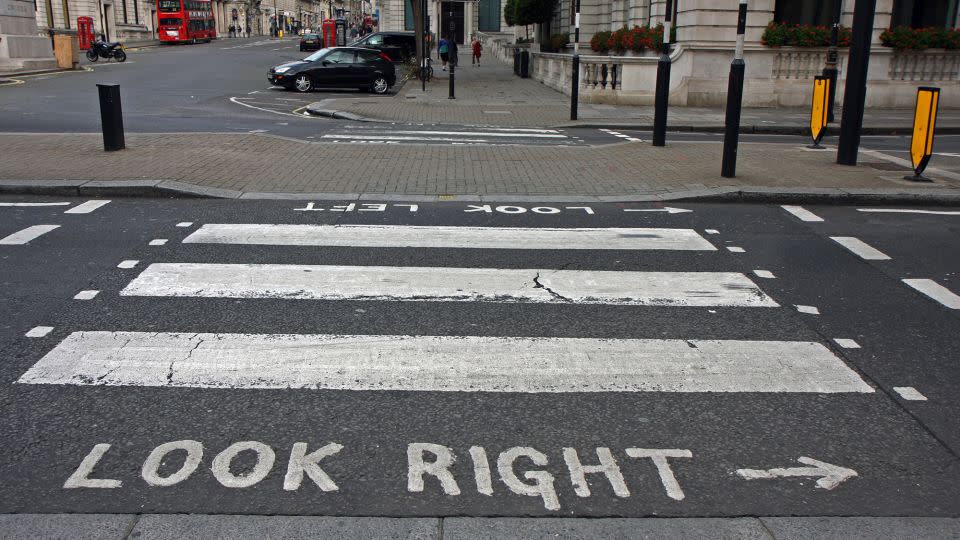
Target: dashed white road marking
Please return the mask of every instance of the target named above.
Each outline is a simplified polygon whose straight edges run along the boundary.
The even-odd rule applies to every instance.
[[[730,272],[638,272],[428,267],[342,266],[251,264],[157,263],[149,266],[120,293],[124,296],[153,296],[235,298],[278,298],[312,300],[451,301],[518,302],[712,307],[717,306],[755,307],[778,307],[777,303],[766,295],[746,275]]]
[[[834,338],[833,341],[838,345],[843,348],[848,349],[858,349],[862,347],[853,339],[841,338]]]
[[[176,227],[183,228],[187,228],[192,226],[194,222],[181,222],[176,224]]]
[[[945,287],[930,279],[903,279],[902,281],[909,286],[941,304],[951,309],[960,309],[960,297]]]
[[[767,279],[775,279],[775,275],[771,272],[767,270],[758,269],[753,271],[753,272],[757,277]]]
[[[904,209],[873,208],[858,208],[856,211],[868,213],[901,213],[916,214],[939,215],[960,215],[960,211],[938,211],[926,210]]]
[[[866,260],[890,260],[891,258],[863,241],[855,237],[829,237],[834,241],[841,245],[856,255]]]
[[[59,225],[34,225],[0,239],[0,245],[23,245],[43,235],[60,227]]]
[[[826,347],[816,342],[697,340],[482,337],[468,336],[232,334],[93,331],[72,333],[24,374],[18,383],[86,385],[258,389],[309,389],[551,393],[580,392],[740,392],[871,393],[875,390]]]
[[[705,229],[705,232],[708,234],[714,235],[719,234],[719,231],[715,229]]]
[[[90,300],[94,298],[98,295],[99,291],[97,290],[85,290],[81,291],[74,296],[74,299],[79,300]]]
[[[87,214],[92,212],[111,202],[110,200],[89,200],[65,211],[64,214]]]
[[[915,401],[927,401],[927,398],[913,387],[893,387],[893,390],[897,392],[904,400]]]
[[[819,309],[813,306],[801,305],[795,305],[796,310],[801,313],[807,314],[820,315]]]
[[[133,268],[137,265],[139,261],[137,260],[124,260],[117,265],[118,268],[125,269],[129,269]]]
[[[727,246],[726,249],[731,252],[738,253],[744,253],[745,249],[741,247],[733,246]]]
[[[168,239],[155,239],[150,241],[148,245],[153,246],[160,246],[165,245],[168,241]]]
[[[541,228],[428,226],[349,225],[205,224],[184,239],[183,243],[199,243],[315,246],[499,249],[533,249],[646,250],[716,251],[715,247],[692,229],[634,228]]]
[[[791,205],[781,205],[782,208],[802,221],[807,222],[823,222],[824,220],[815,214],[807,210],[801,206]]]
[[[29,338],[37,338],[44,337],[50,333],[54,328],[47,326],[37,326],[28,331],[25,336]]]

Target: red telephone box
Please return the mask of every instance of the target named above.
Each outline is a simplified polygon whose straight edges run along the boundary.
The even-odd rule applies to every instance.
[[[86,16],[77,17],[77,29],[79,46],[80,50],[89,50],[95,40],[93,21],[92,17]]]
[[[332,47],[336,46],[336,22],[332,19],[325,19],[322,23],[322,41],[324,47]]]

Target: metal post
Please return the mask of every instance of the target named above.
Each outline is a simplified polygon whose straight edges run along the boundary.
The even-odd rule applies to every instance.
[[[574,47],[574,54],[572,60],[571,102],[571,109],[570,120],[577,120],[578,116],[579,84],[579,75],[580,61],[579,52],[580,30],[580,0],[576,0]]]
[[[455,24],[453,11],[452,10],[448,12],[449,21],[448,54],[450,59],[449,94],[448,99],[455,99],[455,73],[456,59],[453,55],[457,54],[454,41],[455,35]]]
[[[838,77],[838,49],[839,27],[842,10],[843,0],[835,0],[836,4],[830,39],[830,45],[828,51],[824,69],[822,74],[830,80],[829,89],[827,119],[828,122],[834,122],[835,89]]]
[[[856,0],[851,48],[847,72],[837,158],[837,164],[856,165],[857,161],[867,88],[867,76],[876,0]]]
[[[744,39],[748,0],[740,0],[739,7],[735,55],[731,65],[728,87],[726,110],[725,129],[721,175],[726,178],[733,178],[736,174],[736,166],[745,69],[743,58]]]
[[[672,0],[666,0],[663,42],[663,49],[658,61],[657,76],[655,95],[655,111],[653,141],[653,146],[665,146],[671,66],[670,53],[670,40],[672,17]]]
[[[114,151],[124,149],[125,143],[120,92],[120,87],[116,84],[97,84],[101,114],[104,147],[104,151]]]
[[[421,0],[422,35],[421,36],[421,73],[422,91],[425,92],[426,88],[427,68],[429,64],[428,59],[430,52],[428,43],[426,38],[429,31],[429,26],[427,12],[428,7],[427,0]]]

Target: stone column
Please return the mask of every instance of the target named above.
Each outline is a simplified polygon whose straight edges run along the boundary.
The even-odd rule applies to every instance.
[[[29,69],[52,69],[57,67],[57,63],[53,53],[49,38],[38,35],[36,16],[33,2],[29,0],[0,0],[0,71],[15,71]]]

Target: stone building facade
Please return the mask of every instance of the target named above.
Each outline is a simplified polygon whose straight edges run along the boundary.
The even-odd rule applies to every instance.
[[[960,107],[960,50],[899,51],[882,45],[880,35],[885,29],[900,26],[955,28],[960,22],[960,0],[877,0],[872,36],[867,105],[874,107],[912,107],[917,86],[930,85],[942,87],[941,107]],[[747,106],[807,106],[813,78],[823,70],[827,49],[823,47],[771,47],[761,41],[768,23],[829,25],[839,1],[842,25],[852,27],[855,0],[749,0],[745,45],[746,79],[743,104]],[[664,21],[666,0],[581,0],[581,97],[587,101],[632,104],[652,104],[658,54],[651,52],[619,55],[591,52],[589,42],[595,33],[636,26],[654,26]],[[694,106],[722,106],[726,99],[726,85],[736,37],[737,0],[675,0],[673,4],[676,39],[672,53],[671,103]],[[570,53],[542,53],[533,45],[532,76],[560,90],[570,92]],[[555,18],[541,33],[541,38],[549,34],[573,32],[572,10],[576,0],[560,0]],[[504,33],[484,35],[489,47],[506,59],[512,58],[512,43],[524,30],[513,28]],[[843,95],[847,49],[840,48],[838,99]]]
[[[428,0],[428,15],[430,19],[430,30],[436,35],[447,36],[449,32],[449,21],[453,21],[455,38],[459,44],[469,43],[470,37],[478,32],[497,33],[507,30],[502,11],[502,0],[454,1]],[[414,30],[414,24],[412,2],[417,0],[380,0],[380,29],[394,31]]]

